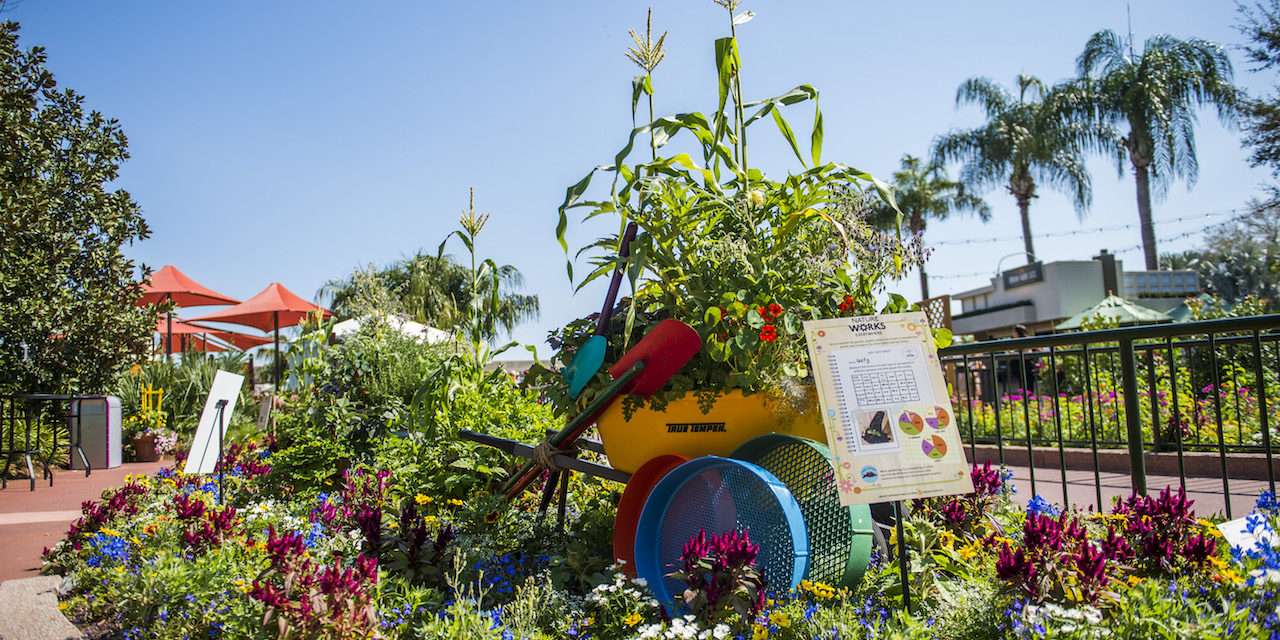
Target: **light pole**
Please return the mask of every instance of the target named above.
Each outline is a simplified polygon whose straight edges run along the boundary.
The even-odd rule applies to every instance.
[[[1008,258],[1020,256],[1029,256],[1033,262],[1036,258],[1034,253],[1027,253],[1025,250],[1005,255],[999,258],[995,269],[994,278],[999,279],[1000,273],[1001,273],[1000,268],[1004,260]],[[1031,262],[1027,263],[1031,265]]]

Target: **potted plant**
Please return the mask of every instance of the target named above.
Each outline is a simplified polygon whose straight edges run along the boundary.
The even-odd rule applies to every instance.
[[[614,467],[629,471],[660,453],[724,454],[755,432],[784,431],[825,440],[816,408],[802,325],[803,320],[873,313],[885,279],[899,277],[922,258],[918,240],[876,230],[869,221],[876,208],[895,207],[891,190],[866,172],[822,158],[824,123],[815,88],[802,84],[778,96],[750,102],[743,101],[737,28],[752,18],[751,11],[737,13],[738,0],[715,0],[727,12],[730,35],[715,41],[718,105],[710,116],[698,112],[652,117],[653,71],[662,58],[662,37],[632,35],[638,45],[628,53],[645,72],[633,82],[633,117],[641,96],[648,96],[650,123],[635,127],[611,165],[597,168],[568,189],[559,213],[556,236],[569,257],[566,235],[570,210],[586,209],[585,219],[613,219],[619,229],[578,250],[592,267],[584,276],[574,277],[574,259],[568,259],[567,274],[578,288],[614,271],[623,228],[633,220],[640,229],[623,264],[632,293],[615,312],[608,338],[614,358],[658,320],[675,317],[698,330],[704,349],[660,392],[647,399],[628,397],[600,417],[598,425]],[[799,170],[775,180],[749,164],[748,137],[762,121],[771,123],[799,163]],[[552,333],[551,340],[565,363],[591,333],[595,318],[585,318]],[[609,378],[603,371],[576,400],[567,397],[558,385],[546,384],[550,400],[567,413],[583,405]],[[806,102],[813,105],[811,130],[805,152],[783,110]],[[594,201],[585,198],[596,173],[613,173],[608,195]],[[887,313],[909,308],[903,297],[890,294]],[[634,158],[638,139],[649,138],[648,158]],[[694,152],[662,154],[673,141]],[[544,369],[533,376],[533,383],[546,382],[553,373]]]
[[[153,462],[159,460],[161,456],[172,453],[176,445],[176,434],[164,427],[167,421],[165,413],[157,408],[148,408],[126,418],[122,425],[122,437],[132,455],[132,460],[139,462]]]

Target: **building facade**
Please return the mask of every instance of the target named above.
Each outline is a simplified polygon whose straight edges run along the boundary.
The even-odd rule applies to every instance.
[[[960,304],[959,313],[951,315],[952,331],[957,335],[969,335],[982,340],[1014,336],[1018,325],[1025,326],[1029,334],[1050,333],[1058,323],[1096,304],[1111,293],[1155,310],[1168,312],[1183,303],[1186,297],[1196,295],[1200,289],[1197,273],[1189,270],[1165,271],[1124,271],[1122,261],[1105,251],[1090,260],[1036,262],[1001,272],[987,285],[952,295]]]

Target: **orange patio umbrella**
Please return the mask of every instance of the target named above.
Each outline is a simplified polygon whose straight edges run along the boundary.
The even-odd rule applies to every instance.
[[[210,327],[201,326],[178,319],[170,319],[166,321],[157,321],[156,332],[164,335],[166,331],[173,335],[180,336],[196,336],[200,339],[194,343],[200,345],[218,346],[217,349],[209,349],[210,352],[227,350],[214,342],[209,342],[207,338],[212,337],[218,340],[229,343],[239,349],[244,350],[270,343],[271,338]]]
[[[228,351],[228,347],[210,338],[205,334],[189,334],[182,337],[182,345],[190,344],[193,351],[197,351],[203,353],[216,353]]]
[[[151,274],[144,284],[144,291],[136,303],[138,307],[170,301],[177,307],[191,307],[236,304],[237,300],[203,286],[172,265],[166,265]],[[166,356],[172,353],[173,323],[172,311],[167,316]]]
[[[318,313],[327,318],[333,313],[296,295],[279,283],[271,283],[261,292],[239,304],[192,319],[194,321],[227,323],[249,326],[273,333],[275,360],[274,382],[278,386],[280,382],[279,343],[279,328],[297,325],[309,315]]]
[[[227,342],[241,350],[247,350],[259,346],[271,343],[273,338],[231,331],[220,330],[209,334],[214,337]]]

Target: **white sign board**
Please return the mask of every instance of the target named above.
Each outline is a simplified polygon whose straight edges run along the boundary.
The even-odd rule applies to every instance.
[[[808,321],[804,323],[828,444],[835,457],[840,498],[842,505],[863,504],[973,492],[963,446],[928,322],[924,312]]]
[[[1239,547],[1247,551],[1255,548],[1259,542],[1275,546],[1278,542],[1270,532],[1269,528],[1264,526],[1258,527],[1254,533],[1248,532],[1248,521],[1250,517],[1266,519],[1263,515],[1254,513],[1245,517],[1220,523],[1217,527],[1230,547]]]
[[[197,427],[184,470],[188,474],[209,474],[214,472],[218,459],[221,437],[229,425],[244,380],[243,376],[220,370],[216,374]],[[222,411],[222,433],[219,432],[217,404],[224,400],[226,404]]]

